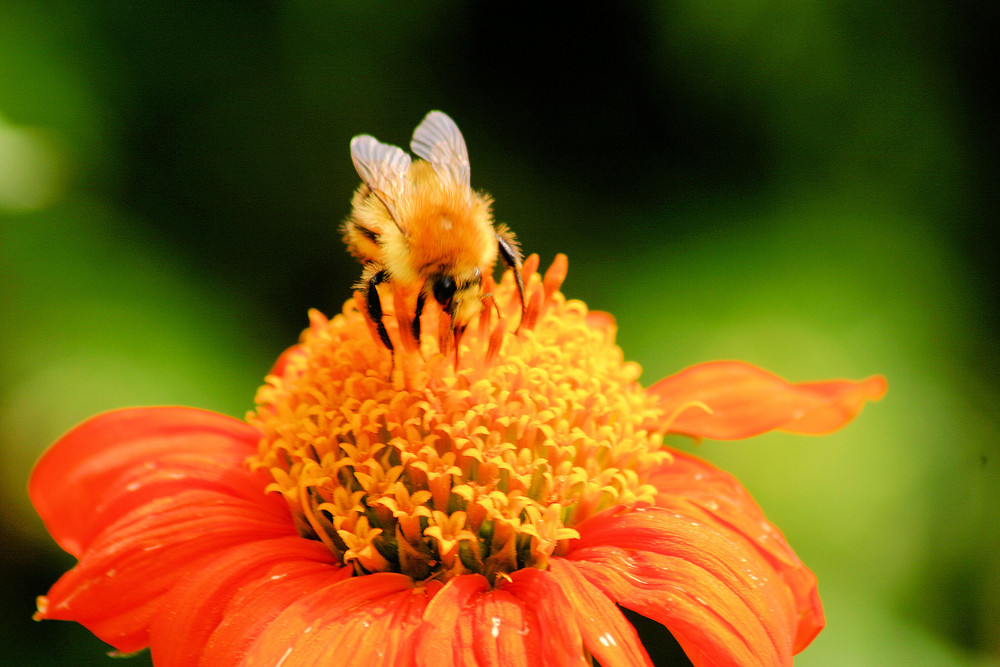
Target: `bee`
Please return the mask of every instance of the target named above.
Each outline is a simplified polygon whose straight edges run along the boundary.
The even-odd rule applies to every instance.
[[[491,274],[498,255],[513,272],[524,317],[525,305],[521,251],[514,235],[505,225],[493,222],[491,197],[470,188],[470,165],[465,141],[453,119],[439,111],[430,111],[414,131],[410,147],[417,160],[398,147],[381,143],[369,135],[355,136],[350,143],[353,163],[362,182],[352,198],[352,212],[341,228],[349,250],[365,267],[356,288],[364,292],[367,311],[384,346],[393,354],[394,348],[382,319],[383,312],[377,287],[383,283],[406,289],[419,289],[409,334],[420,341],[420,317],[426,302],[433,298],[449,316],[456,348],[467,325],[484,307],[483,276]]]

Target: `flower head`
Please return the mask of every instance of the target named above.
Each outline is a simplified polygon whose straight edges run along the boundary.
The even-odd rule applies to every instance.
[[[560,255],[543,278],[534,256],[524,263],[527,311],[516,335],[509,331],[522,306],[509,273],[451,355],[447,316],[427,311],[420,345],[408,342],[405,293],[386,300],[386,325],[398,353],[391,358],[356,300],[331,320],[314,311],[299,343],[281,355],[245,422],[185,407],[124,410],[98,416],[65,435],[40,461],[31,480],[31,497],[57,542],[81,560],[39,602],[38,618],[75,619],[124,652],[151,646],[156,664],[588,665],[591,655],[607,666],[649,664],[646,653],[618,604],[666,625],[696,664],[787,665],[824,625],[815,579],[735,479],[690,455],[663,446],[668,432],[715,438],[742,438],[775,428],[816,434],[839,428],[885,390],[884,379],[792,384],[744,363],[718,362],[694,366],[644,390],[638,368],[614,345],[614,320],[560,294],[567,261]]]

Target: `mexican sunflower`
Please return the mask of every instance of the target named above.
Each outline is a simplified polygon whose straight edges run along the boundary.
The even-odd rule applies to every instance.
[[[40,460],[30,479],[30,497],[52,535],[79,563],[38,600],[37,619],[73,619],[125,654],[149,646],[156,665],[564,666],[600,664],[607,667],[651,664],[622,607],[665,625],[695,665],[788,665],[825,625],[815,579],[736,479],[689,454],[664,446],[666,433],[735,440],[775,429],[818,435],[841,427],[886,390],[883,378],[793,384],[741,361],[697,364],[644,389],[638,365],[623,360],[612,317],[562,296],[567,259],[560,255],[543,277],[535,255],[524,264],[528,310],[517,334],[511,332],[521,308],[510,272],[493,289],[493,302],[462,337],[459,359],[441,350],[448,327],[431,311],[421,345],[406,346],[404,302],[386,296],[385,322],[397,345],[394,359],[380,343],[357,295],[331,320],[314,310],[299,343],[280,356],[245,421],[197,409],[177,407],[122,409],[94,417],[64,435]]]

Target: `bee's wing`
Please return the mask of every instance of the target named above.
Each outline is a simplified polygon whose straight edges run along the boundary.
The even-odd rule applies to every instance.
[[[415,130],[411,143],[413,153],[431,163],[438,176],[459,186],[470,187],[470,164],[465,141],[457,126],[450,117],[439,111],[431,111]]]
[[[402,198],[406,182],[405,176],[411,163],[411,157],[399,147],[382,143],[369,135],[358,135],[351,140],[351,156],[356,169],[363,182],[371,188],[382,192],[395,202]]]

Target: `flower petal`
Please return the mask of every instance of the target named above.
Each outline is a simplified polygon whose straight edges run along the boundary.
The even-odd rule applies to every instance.
[[[525,568],[511,573],[509,581],[502,584],[501,589],[516,596],[537,616],[540,636],[537,640],[540,664],[555,667],[590,667],[591,663],[585,652],[582,637],[577,623],[569,622],[576,614],[555,578],[550,572],[534,568]]]
[[[528,569],[512,572],[510,580],[492,589],[487,580],[479,574],[464,575],[453,578],[437,593],[426,610],[417,653],[417,661],[419,665],[459,667],[491,666],[500,667],[584,667],[588,665],[579,631],[571,621],[573,610],[550,573]]]
[[[347,667],[408,667],[414,665],[413,652],[414,635],[432,593],[432,587],[415,586],[412,579],[401,574],[379,573],[342,580],[303,597],[283,610],[260,635],[249,650],[244,665],[281,665],[285,667],[313,667],[317,665],[335,665]]]
[[[475,648],[473,644],[474,632],[466,610],[476,603],[476,598],[490,589],[489,583],[482,575],[471,574],[454,577],[437,593],[426,610],[417,650],[417,661],[419,665],[432,664],[435,659],[443,667],[476,665]]]
[[[700,437],[725,440],[745,438],[775,429],[807,434],[819,434],[831,432],[845,425],[859,413],[866,401],[880,399],[886,391],[886,380],[880,376],[873,376],[861,381],[838,380],[825,382],[791,383],[750,364],[734,361],[722,361],[701,364],[690,367],[653,385],[648,391],[660,399],[661,407],[672,420],[669,424],[669,431]]]
[[[353,568],[342,567],[332,572],[328,564],[289,554],[291,560],[275,565],[266,575],[236,590],[228,602],[222,621],[215,629],[202,652],[200,664],[207,667],[217,665],[240,664],[250,648],[271,622],[284,610],[305,596],[352,575]],[[324,557],[329,557],[329,551],[325,546],[319,545],[325,553]]]
[[[778,528],[768,521],[747,490],[732,476],[689,454],[674,451],[672,460],[662,466],[659,472],[651,476],[649,480],[659,491],[657,504],[663,505],[671,498],[684,498],[696,505],[704,515],[698,520],[727,526],[741,533],[752,542],[790,588],[795,598],[799,620],[793,652],[797,653],[806,647],[825,625],[824,612],[818,595],[816,577],[797,557]]]
[[[634,628],[626,619],[607,592],[592,583],[578,563],[560,558],[552,558],[549,563],[551,572],[574,610],[574,617],[581,630],[586,646],[603,667],[634,667],[638,665],[653,666]]]
[[[48,450],[36,465],[29,482],[29,495],[49,531],[60,545],[71,554],[80,557],[94,538],[106,527],[139,506],[182,490],[198,487],[218,490],[230,496],[248,498],[261,497],[268,478],[249,472],[243,462],[255,449],[260,436],[256,430],[241,421],[220,414],[189,408],[168,407],[117,410],[94,417],[68,432]],[[280,506],[279,499],[273,499],[272,506]]]
[[[679,498],[665,506],[616,514],[613,510],[593,517],[579,527],[581,538],[568,555],[583,576],[619,603],[668,627],[695,665],[791,665],[798,618],[795,601],[790,589],[752,541],[724,524],[705,521],[705,515],[693,504]]]
[[[298,597],[350,575],[351,569],[336,565],[330,552],[322,543],[293,536],[289,536],[241,544],[216,553],[202,568],[181,580],[164,596],[161,613],[153,619],[150,634],[152,656],[156,664],[165,667],[187,667],[201,663],[207,665],[238,664],[254,639],[247,631],[260,630]],[[248,614],[246,593],[249,589],[266,594],[267,606],[257,604]],[[218,628],[224,623],[231,629],[235,620],[243,631],[224,638],[218,636]],[[210,637],[216,639],[211,660],[203,658]],[[296,583],[292,586],[278,586],[277,596],[271,589],[290,576]],[[241,598],[238,605],[234,604],[235,598]]]
[[[416,653],[418,665],[440,665],[444,667],[472,667],[479,665],[522,667],[529,665],[542,666],[541,629],[534,614],[527,610],[523,601],[509,591],[491,588],[486,578],[478,574],[468,574],[454,577],[436,594],[424,613],[424,620]]]
[[[297,535],[286,507],[284,517],[261,508],[268,498],[261,493],[259,502],[233,497],[221,492],[195,488],[141,505],[119,519],[91,540],[79,563],[56,582],[46,597],[40,599],[38,618],[73,620],[85,625],[97,636],[124,652],[131,652],[149,645],[149,623],[163,612],[163,598],[178,583],[196,575],[231,547],[250,542]]]

